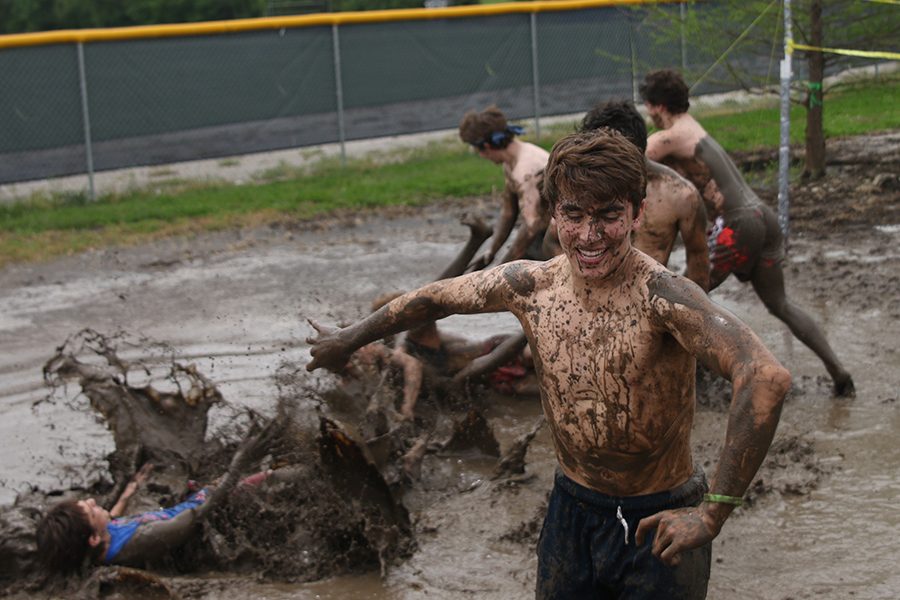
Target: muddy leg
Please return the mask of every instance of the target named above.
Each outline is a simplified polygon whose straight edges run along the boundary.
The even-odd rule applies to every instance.
[[[492,229],[477,216],[466,213],[459,221],[470,228],[470,237],[466,244],[454,260],[447,267],[436,280],[439,280],[462,275],[480,247],[492,234]]]
[[[755,267],[752,278],[752,282],[754,289],[769,311],[785,323],[796,337],[813,351],[823,362],[833,380],[835,392],[838,396],[852,395],[855,390],[851,376],[844,368],[828,343],[820,328],[809,315],[786,297],[782,267],[778,263],[768,266],[760,263]]]

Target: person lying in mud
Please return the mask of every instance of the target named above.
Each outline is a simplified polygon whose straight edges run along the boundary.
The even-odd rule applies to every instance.
[[[702,289],[631,246],[631,231],[640,219],[646,184],[646,162],[638,149],[618,133],[602,130],[565,136],[552,149],[546,171],[543,193],[557,223],[563,255],[545,262],[518,261],[425,286],[397,298],[378,311],[341,330],[311,322],[317,333],[309,338],[312,358],[306,369],[340,369],[354,350],[376,339],[454,314],[510,311],[521,322],[533,354],[545,414],[553,437],[559,467],[538,547],[537,597],[704,598],[709,578],[711,543],[746,491],[769,448],[791,377],[746,325],[710,300]],[[695,363],[697,359],[733,382],[733,395],[723,448],[708,490],[703,470],[692,463],[690,438],[695,404]]]
[[[470,265],[469,270],[481,269],[492,263],[511,233],[520,215],[523,222],[509,248],[499,262],[503,263],[522,258],[542,260],[547,259],[542,250],[542,242],[550,217],[541,201],[539,188],[548,153],[537,145],[519,140],[516,136],[524,132],[522,128],[508,124],[506,117],[498,107],[492,105],[480,112],[471,111],[465,114],[459,125],[460,138],[475,149],[480,156],[503,167],[505,183],[500,213],[493,230],[490,247]]]
[[[532,378],[533,368],[530,354],[524,334],[504,334],[493,336],[485,340],[471,340],[441,331],[433,320],[409,330],[402,338],[398,349],[413,357],[425,365],[432,375],[450,379],[454,385],[462,385],[469,381],[483,381],[496,391],[510,395],[536,395],[537,391]],[[468,241],[453,260],[438,277],[436,281],[459,276],[464,273],[481,245],[491,234],[490,228],[477,216],[466,214],[460,222],[469,227],[470,233]],[[373,303],[372,310],[375,311],[403,293],[393,292],[379,297]]]
[[[92,498],[62,501],[53,506],[39,522],[36,533],[38,553],[41,561],[50,572],[65,574],[76,572],[87,564],[141,566],[158,560],[185,543],[199,531],[198,524],[217,507],[237,488],[258,485],[272,476],[272,471],[261,472],[239,481],[239,473],[248,467],[253,457],[263,446],[259,437],[236,453],[226,474],[215,484],[207,486],[193,493],[182,502],[170,508],[124,516],[128,502],[149,475],[152,465],[145,464],[127,485],[113,507],[107,511]]]
[[[433,321],[408,331],[400,340],[379,340],[366,345],[354,352],[345,368],[340,373],[345,380],[357,380],[383,372],[387,369],[395,369],[402,378],[402,401],[399,411],[401,419],[412,421],[415,416],[415,409],[426,375],[433,387],[440,378],[441,384],[462,385],[470,381],[484,381],[494,390],[507,395],[537,395],[530,356],[524,335],[498,335],[482,341],[474,341],[442,332]],[[445,279],[463,274],[483,242],[491,236],[491,229],[478,216],[467,214],[461,218],[461,223],[469,228],[470,234],[466,243],[451,263],[442,271],[437,280]],[[403,293],[393,292],[380,295],[373,300],[370,311],[374,312]]]
[[[792,333],[821,359],[833,381],[835,393],[839,396],[852,395],[855,390],[852,378],[836,356],[823,333],[812,318],[786,296],[783,268],[785,245],[775,212],[761,201],[724,150],[689,113],[689,91],[681,75],[673,70],[662,70],[649,73],[639,88],[649,114],[659,131],[649,136],[646,153],[649,159],[667,163],[690,179],[702,193],[708,214],[716,221],[709,238],[711,268],[709,290],[715,289],[732,273],[742,282],[749,281],[769,312],[788,325]]]
[[[706,233],[707,220],[705,207],[696,188],[675,171],[648,158],[647,163],[647,195],[640,224],[633,232],[632,245],[655,259],[663,266],[667,266],[676,238],[680,232],[686,253],[686,269],[684,275],[705,290],[709,287],[709,260]],[[607,127],[622,134],[644,153],[647,143],[647,133],[645,121],[630,101],[610,101],[594,107],[583,119],[579,130],[585,132]],[[555,222],[551,222],[545,237],[545,253],[555,256],[561,253]]]

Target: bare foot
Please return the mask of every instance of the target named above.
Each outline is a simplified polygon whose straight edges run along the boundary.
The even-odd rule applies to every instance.
[[[855,386],[851,376],[847,372],[842,376],[833,379],[834,385],[834,395],[840,397],[855,397],[856,393]]]

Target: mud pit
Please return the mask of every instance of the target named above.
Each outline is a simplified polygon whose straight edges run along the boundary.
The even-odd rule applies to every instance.
[[[39,370],[63,339],[86,326],[108,333],[122,329],[168,343],[179,362],[191,363],[214,384],[229,405],[273,416],[278,395],[299,381],[327,389],[330,375],[308,381],[301,367],[307,359],[305,316],[329,323],[360,317],[376,293],[409,288],[430,280],[452,257],[467,232],[456,223],[463,210],[489,210],[481,199],[418,210],[169,240],[138,248],[102,250],[41,265],[9,267],[0,273],[0,384],[4,453],[0,499],[8,507],[19,493],[94,486],[110,474],[104,457],[113,450],[113,438],[88,411],[74,411],[63,403],[31,405],[45,394]],[[771,452],[750,491],[751,505],[733,515],[716,541],[709,598],[895,598],[900,591],[897,557],[900,444],[900,375],[898,351],[900,304],[900,195],[896,186],[900,163],[900,134],[829,143],[834,160],[828,180],[794,189],[788,292],[814,315],[856,379],[857,399],[834,400],[821,363],[764,310],[749,287],[731,280],[712,296],[747,322],[794,374],[795,384]],[[426,454],[419,481],[402,498],[410,514],[415,550],[382,578],[376,563],[366,571],[303,584],[284,567],[163,575],[162,582],[175,593],[187,598],[421,598],[522,598],[532,593],[535,560],[533,552],[555,464],[546,431],[540,430],[527,451],[525,475],[492,479],[498,459],[485,454]],[[724,430],[727,388],[715,382],[704,386],[694,430],[695,460],[711,470]],[[540,412],[536,401],[497,396],[484,404],[484,413],[504,452],[533,428]],[[507,314],[446,319],[446,329],[476,338],[511,331],[516,324]],[[235,413],[217,405],[210,408],[207,440],[229,432]],[[9,528],[27,517],[5,508]],[[135,346],[124,358],[139,360],[148,350]],[[37,598],[47,593],[35,591],[16,595]],[[770,202],[775,193],[761,190]]]

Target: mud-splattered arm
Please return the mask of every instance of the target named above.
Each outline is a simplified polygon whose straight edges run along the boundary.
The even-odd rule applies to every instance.
[[[132,478],[125,487],[115,504],[109,511],[111,517],[117,518],[123,515],[129,501],[134,495],[142,484],[145,483],[150,473],[155,466],[151,463],[145,463]]]
[[[519,216],[519,203],[518,194],[508,183],[503,195],[500,212],[494,227],[493,233],[488,251],[473,261],[473,266],[478,269],[484,268],[490,264],[508,238]]]
[[[406,352],[402,348],[398,348],[392,351],[389,360],[391,364],[400,368],[403,372],[403,402],[401,406],[401,413],[406,418],[411,419],[413,416],[413,410],[416,404],[422,385],[424,368],[421,361]]]
[[[260,432],[246,439],[232,458],[228,470],[217,486],[209,488],[207,499],[198,505],[190,507],[169,519],[150,521],[142,524],[111,562],[115,564],[138,566],[157,560],[185,543],[195,534],[197,525],[224,502],[238,484],[242,476],[269,448],[281,425],[280,420],[273,420]]]
[[[679,343],[706,365],[732,381],[733,389],[725,442],[710,487],[711,493],[736,497],[742,497],[766,455],[776,429],[784,397],[790,387],[790,376],[749,328],[728,312],[710,301],[700,288],[683,278],[660,272],[648,284],[651,309],[657,324],[676,338]],[[659,513],[641,521],[636,534],[639,544],[650,529],[657,529],[652,551],[668,564],[677,564],[679,552],[703,545],[716,536],[734,507],[728,504],[704,502],[701,506]]]
[[[709,251],[706,233],[707,225],[707,217],[705,207],[698,191],[693,186],[685,182],[684,186],[687,190],[682,203],[683,207],[678,221],[680,233],[685,246],[686,256],[686,265],[685,276],[696,283],[705,291],[709,291],[710,281],[710,268]]]
[[[534,175],[525,180],[519,188],[517,196],[523,223],[520,227],[510,247],[500,261],[500,264],[520,259],[525,256],[529,246],[535,238],[545,231],[549,223],[549,216],[542,206],[538,184],[541,175]]]
[[[322,367],[336,372],[343,368],[352,353],[357,349],[377,339],[455,314],[465,314],[500,311],[507,308],[509,284],[505,275],[515,265],[504,265],[485,271],[479,271],[456,278],[438,281],[398,297],[380,309],[361,320],[343,329],[331,328],[309,321],[319,335],[307,338],[312,359],[306,368],[311,371]]]

